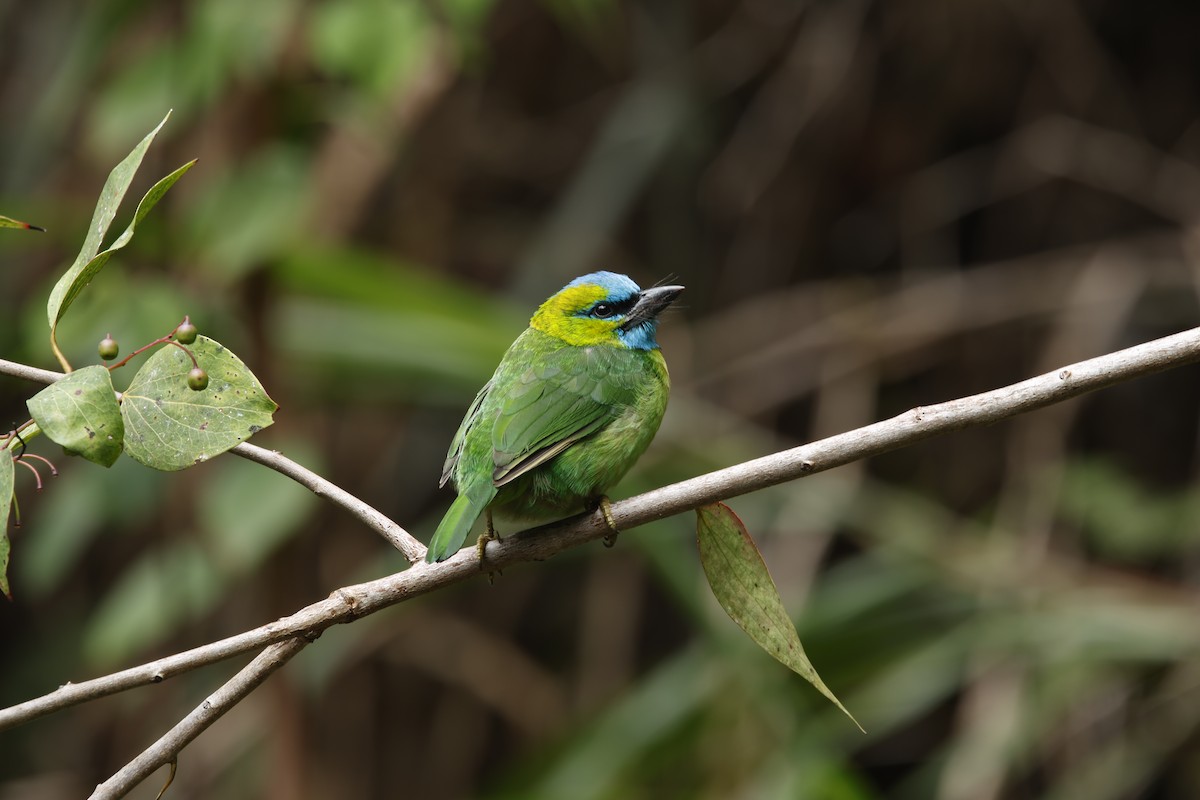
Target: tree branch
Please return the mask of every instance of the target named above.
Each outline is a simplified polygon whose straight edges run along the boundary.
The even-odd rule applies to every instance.
[[[991,423],[1138,377],[1200,360],[1200,332],[1197,328],[1062,368],[1007,387],[935,405],[915,408],[888,420],[667,486],[612,504],[611,510],[618,527],[625,530],[704,505],[878,455],[947,431]],[[406,600],[482,574],[473,547],[439,564],[418,563],[404,572],[336,590],[329,597],[267,625],[120,672],[76,684],[69,683],[44,696],[0,710],[0,730],[76,704],[147,684],[297,636],[311,637],[334,624],[346,623]],[[500,569],[516,563],[541,560],[606,535],[609,531],[600,513],[565,520],[519,533],[486,545],[487,568]]]
[[[0,359],[0,373],[40,383],[50,384],[64,377],[64,373],[42,369],[11,361]]]
[[[1195,329],[1086,361],[1000,389],[932,406],[915,408],[894,418],[668,486],[613,504],[610,510],[619,528],[627,529],[719,500],[743,494],[895,449],[943,432],[991,423],[1137,377],[1200,360],[1200,329]],[[0,711],[0,729],[82,702],[163,679],[237,654],[266,647],[254,660],[164,736],[97,789],[92,798],[119,798],[159,767],[174,760],[182,748],[327,627],[362,617],[416,596],[481,574],[475,551],[468,547],[441,564],[418,563],[401,573],[336,590],[330,597],[270,624],[139,667],[79,684],[68,684],[47,695]],[[609,533],[599,512],[528,530],[487,545],[486,567],[496,570],[518,562],[541,560]],[[297,465],[287,474],[320,494],[326,482]],[[241,455],[271,466],[277,455],[250,445]],[[9,362],[0,362],[0,371],[27,377],[33,373],[8,371]],[[374,528],[379,520],[359,515]],[[351,496],[334,486],[342,501]]]
[[[295,637],[268,646],[258,656],[151,746],[107,780],[97,786],[89,800],[113,800],[124,796],[138,784],[159,768],[174,761],[183,748],[263,682],[266,678],[309,644],[310,640],[303,637]]]

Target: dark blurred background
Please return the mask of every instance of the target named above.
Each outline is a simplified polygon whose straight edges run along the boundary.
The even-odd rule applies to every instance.
[[[446,447],[469,401],[537,304],[572,277],[599,267],[687,285],[683,305],[660,328],[676,389],[657,443],[613,495],[620,497],[1200,324],[1200,4],[1106,0],[707,0],[685,3],[542,0],[0,1],[0,212],[48,227],[46,235],[0,230],[0,347],[4,357],[49,367],[45,296],[78,250],[106,172],[171,108],[114,232],[152,181],[189,159],[200,159],[68,314],[60,338],[76,365],[95,362],[95,343],[110,330],[126,351],[169,331],[185,313],[247,361],[283,408],[256,441],[312,466],[426,539],[452,495],[435,489]],[[867,729],[864,736],[807,685],[753,646],[710,599],[686,516],[503,575],[493,587],[476,580],[329,632],[184,752],[170,798],[280,798],[1192,798],[1200,796],[1200,498],[1195,485],[1199,383],[1188,367],[732,501],[759,543],[820,673]],[[182,473],[158,474],[125,459],[106,472],[40,442],[62,471],[39,496],[25,472],[16,478],[24,525],[13,534],[12,601],[0,603],[0,705],[238,632],[404,564],[380,539],[275,473],[230,456]],[[245,658],[50,716],[0,735],[0,800],[77,798],[132,758],[244,663]],[[0,410],[19,423],[36,385],[1,379]],[[130,796],[154,798],[158,775]]]

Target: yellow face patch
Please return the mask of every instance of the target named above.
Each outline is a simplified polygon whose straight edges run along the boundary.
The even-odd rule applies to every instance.
[[[560,339],[574,346],[586,346],[606,344],[617,346],[622,345],[615,332],[621,319],[598,319],[579,315],[584,311],[607,296],[607,291],[602,287],[592,283],[565,288],[544,302],[531,319],[530,326],[542,332]]]

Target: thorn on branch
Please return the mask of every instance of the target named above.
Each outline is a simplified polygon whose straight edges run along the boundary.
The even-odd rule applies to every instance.
[[[170,770],[163,786],[156,797],[156,800],[161,800],[166,792],[172,784],[177,771],[178,759],[177,755],[169,761]]]

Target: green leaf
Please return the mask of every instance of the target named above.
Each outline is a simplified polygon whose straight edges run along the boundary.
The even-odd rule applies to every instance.
[[[26,402],[31,415],[48,438],[64,447],[70,453],[80,455],[88,460],[106,467],[111,466],[123,451],[124,426],[109,371],[104,366],[94,365],[70,373],[41,391]]]
[[[137,224],[141,221],[166,193],[197,161],[193,160],[183,165],[157,182],[142,198],[133,218],[126,229],[110,247],[96,255],[79,268],[78,261],[58,282],[51,293],[48,309],[52,330],[56,329],[58,322],[78,295],[107,263],[114,253],[122,249],[131,241]]]
[[[143,158],[153,140],[169,116],[169,111],[167,116],[136,146],[130,154],[111,171],[102,190],[82,247],[73,264],[57,283],[51,293],[47,307],[49,323],[52,330],[81,287],[74,286],[85,267],[99,251],[104,237],[107,232]]]
[[[212,339],[201,336],[189,348],[199,364],[209,375],[209,385],[204,391],[192,391],[186,383],[192,362],[179,346],[165,345],[144,364],[124,393],[121,409],[126,429],[126,451],[140,463],[165,471],[180,470],[202,462],[233,447],[273,423],[272,414],[277,408],[253,374],[233,353]]]
[[[130,224],[118,239],[105,252],[98,252],[104,238],[149,146],[170,115],[170,113],[144,138],[125,159],[112,170],[103,188],[82,248],[72,265],[56,284],[51,292],[47,307],[48,320],[51,331],[51,344],[60,361],[66,366],[56,341],[57,324],[77,296],[107,262],[114,252],[125,247],[132,238],[137,223],[143,219],[166,192],[195,162],[189,162],[156,183],[143,197]]]
[[[811,683],[863,730],[855,719],[823,682],[806,656],[798,635],[760,553],[741,521],[730,508],[720,502],[697,509],[697,537],[702,565],[713,593],[724,610],[761,648]]]
[[[44,231],[45,229],[35,225],[10,218],[6,216],[0,215],[0,228],[11,228]]]
[[[11,450],[3,449],[0,453],[0,591],[11,600],[11,593],[7,576],[10,552],[10,543],[7,532],[8,519],[14,492],[14,463]]]

